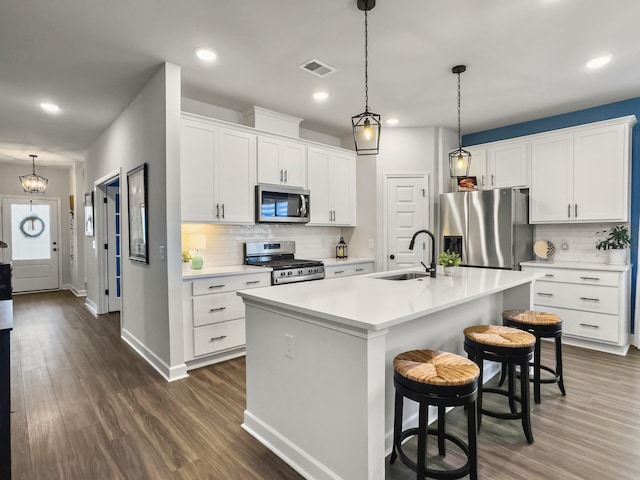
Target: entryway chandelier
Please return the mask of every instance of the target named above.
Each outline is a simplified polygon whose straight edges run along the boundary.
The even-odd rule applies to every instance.
[[[450,153],[449,154],[450,178],[467,177],[469,172],[471,158],[471,154],[469,151],[462,149],[461,142],[461,113],[460,75],[466,71],[466,65],[458,65],[452,68],[452,73],[457,74],[458,80],[457,96],[458,132],[458,148]]]
[[[33,154],[29,155],[32,159],[32,174],[18,176],[22,187],[26,193],[44,193],[47,187],[48,179],[38,175],[35,172],[35,158],[37,158],[37,155]]]
[[[368,100],[368,12],[375,7],[375,0],[357,0],[357,5],[360,10],[364,11],[365,15],[365,112],[352,117],[352,121],[353,133],[356,151],[358,155],[377,155],[379,150],[381,119],[380,115],[369,111]]]

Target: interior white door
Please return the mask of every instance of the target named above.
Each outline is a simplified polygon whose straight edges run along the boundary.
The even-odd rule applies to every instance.
[[[390,270],[420,266],[420,262],[428,263],[428,254],[431,250],[428,238],[421,238],[416,243],[414,250],[409,250],[409,244],[414,232],[428,227],[428,218],[426,181],[424,177],[389,177],[386,182],[387,198],[387,250],[386,255],[387,261],[386,269]]]
[[[12,285],[14,293],[46,290],[55,290],[59,288],[59,250],[58,227],[58,202],[54,200],[47,200],[34,198],[4,197],[2,201],[2,214],[3,238],[8,245],[3,254],[3,262],[12,261]]]
[[[120,193],[119,186],[107,186],[106,191],[107,205],[107,265],[108,287],[108,311],[113,312],[120,311],[121,307],[121,233],[120,215]]]

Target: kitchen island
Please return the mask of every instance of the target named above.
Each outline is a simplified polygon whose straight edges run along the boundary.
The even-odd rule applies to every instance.
[[[540,274],[513,271],[458,267],[453,277],[424,278],[396,281],[383,278],[406,271],[384,272],[325,281],[307,282],[248,290],[238,292],[246,305],[246,360],[247,402],[243,426],[250,433],[308,479],[380,480],[384,478],[384,461],[391,449],[394,389],[392,360],[399,352],[420,348],[438,349],[464,355],[462,329],[473,324],[500,324],[503,309],[528,309],[532,304],[532,283]],[[405,408],[406,418],[415,416],[415,409]]]

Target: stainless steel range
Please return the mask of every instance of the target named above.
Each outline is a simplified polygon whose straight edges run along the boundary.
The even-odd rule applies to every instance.
[[[325,270],[322,261],[295,259],[295,242],[291,241],[267,241],[265,242],[251,242],[245,243],[245,264],[249,265],[269,267],[273,269],[272,274],[272,285],[289,283],[321,279],[325,278]]]

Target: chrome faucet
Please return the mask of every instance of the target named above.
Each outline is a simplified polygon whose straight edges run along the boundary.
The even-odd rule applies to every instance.
[[[425,233],[431,237],[432,246],[431,253],[431,262],[428,268],[423,262],[422,264],[425,268],[426,272],[430,273],[430,278],[436,278],[436,271],[435,254],[436,248],[435,243],[435,237],[430,231],[426,230],[420,230],[415,232],[410,242],[409,247],[410,250],[413,250],[415,244],[415,240],[417,236],[421,233]]]

